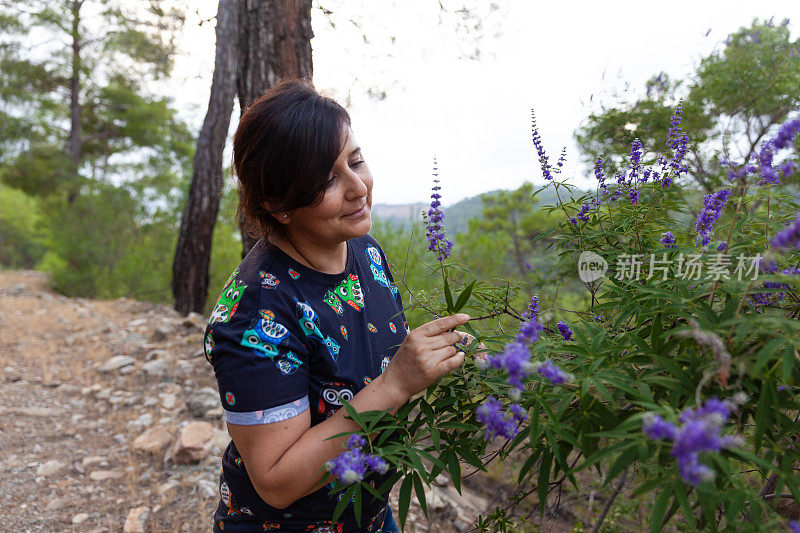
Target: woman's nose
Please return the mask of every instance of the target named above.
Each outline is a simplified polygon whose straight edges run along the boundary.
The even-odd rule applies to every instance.
[[[368,193],[368,187],[366,181],[368,178],[356,172],[350,171],[350,185],[349,189],[353,198],[360,198],[364,196]]]

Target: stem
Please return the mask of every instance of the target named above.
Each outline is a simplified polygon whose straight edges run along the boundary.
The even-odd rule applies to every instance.
[[[621,492],[622,488],[626,481],[628,470],[628,468],[626,468],[621,477],[615,488],[614,492],[606,503],[606,504],[597,522],[592,530],[592,533],[598,533],[602,524],[618,494]]]

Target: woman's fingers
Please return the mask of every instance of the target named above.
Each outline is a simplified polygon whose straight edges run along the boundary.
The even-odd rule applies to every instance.
[[[436,366],[436,370],[439,375],[443,375],[451,371],[459,366],[463,363],[465,356],[464,352],[458,350],[455,354],[450,357],[444,359],[440,361]]]
[[[423,325],[419,328],[426,336],[433,337],[449,331],[457,327],[466,323],[470,319],[469,315],[460,312],[459,314],[442,317],[436,319]]]

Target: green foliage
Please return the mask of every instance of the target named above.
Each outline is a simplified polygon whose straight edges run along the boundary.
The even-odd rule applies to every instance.
[[[43,216],[35,199],[28,196],[22,191],[5,186],[0,183],[0,238],[0,264],[8,268],[21,269],[32,269],[43,257],[46,249],[45,245],[47,237],[42,224]]]
[[[538,340],[528,347],[532,362],[550,360],[572,377],[560,385],[529,369],[521,394],[507,381],[507,373],[478,363],[470,345],[465,363],[393,415],[381,412],[357,413],[348,404],[348,415],[362,427],[362,435],[377,434],[369,449],[394,465],[400,485],[399,521],[404,523],[413,493],[426,510],[422,485],[431,483],[440,472],[447,472],[459,488],[463,463],[482,469],[495,458],[514,459],[516,493],[511,502],[477,520],[481,531],[506,531],[529,526],[521,517],[554,508],[567,486],[580,493],[582,471],[596,472],[608,497],[616,498],[625,480],[629,502],[619,503],[594,526],[603,531],[619,531],[622,508],[648,508],[649,530],[772,530],[784,523],[766,480],[774,480],[774,492],[800,500],[800,450],[797,446],[798,389],[800,385],[800,281],[793,275],[736,271],[739,257],[752,269],[754,258],[770,249],[769,240],[800,208],[800,204],[780,187],[758,187],[758,175],[737,182],[713,232],[714,248],[698,246],[693,218],[698,191],[650,181],[626,183],[616,202],[603,195],[601,205],[589,208],[586,221],[568,219],[592,198],[577,198],[550,208],[565,214],[547,236],[557,265],[553,286],[575,286],[577,257],[586,250],[599,254],[611,264],[606,276],[580,284],[583,295],[550,289],[535,318],[544,328]],[[508,279],[476,279],[455,255],[429,270],[424,291],[413,291],[410,305],[427,313],[420,321],[451,312],[465,301],[464,310],[474,318],[465,328],[496,354],[515,336],[526,300],[536,286],[526,285],[522,296]],[[672,440],[651,440],[643,430],[650,415],[678,424],[680,414],[699,407],[713,397],[738,405],[721,431],[740,440],[700,454],[698,460],[714,474],[697,483],[684,478]],[[527,414],[515,437],[489,449],[475,411],[489,396],[520,404]],[[715,250],[717,240],[727,241],[730,264],[717,276],[705,269],[689,276],[679,265],[692,256],[709,267],[723,255]],[[770,252],[779,269],[798,265],[800,252],[792,250],[782,255]],[[488,231],[509,234],[509,222],[481,222]],[[567,321],[574,335],[567,340],[555,328],[558,318]],[[677,246],[667,248],[659,241],[664,231],[673,232]],[[632,256],[642,261],[641,276],[626,268]],[[668,273],[648,270],[654,260],[666,261]],[[558,192],[567,185],[553,181],[546,186]],[[510,204],[498,202],[498,219]],[[761,295],[779,292],[784,296],[766,300]],[[639,191],[638,201],[630,201],[629,190]],[[510,205],[525,203],[523,196]]]
[[[688,175],[708,191],[720,185],[727,176],[728,168],[719,166],[722,159],[734,159],[733,164],[738,165],[751,157],[765,139],[764,135],[777,124],[782,123],[790,112],[800,107],[800,38],[792,41],[788,24],[774,25],[771,21],[763,22],[756,21],[748,28],[741,28],[729,37],[724,46],[703,59],[689,80],[671,80],[664,72],[648,80],[646,94],[633,103],[622,101],[598,114],[589,115],[587,124],[575,133],[583,160],[590,165],[601,155],[605,156],[609,176],[620,168],[634,138],[638,137],[644,143],[645,161],[666,153],[666,134],[672,112],[671,108],[679,98],[683,100],[685,118],[682,126],[693,141]],[[744,157],[736,155],[737,149],[744,148]]]

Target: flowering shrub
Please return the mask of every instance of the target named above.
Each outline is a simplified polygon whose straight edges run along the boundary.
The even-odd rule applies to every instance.
[[[596,163],[597,192],[551,206],[564,214],[563,223],[549,235],[559,256],[560,282],[581,286],[586,299],[576,308],[566,309],[548,287],[523,287],[533,297],[525,310],[517,311],[517,289],[510,280],[474,280],[451,254],[453,245],[444,236],[438,187],[428,217],[428,237],[442,281],[442,294],[412,294],[409,304],[438,316],[466,310],[474,317],[465,329],[492,352],[486,359],[471,356],[479,343],[470,344],[465,364],[392,415],[381,412],[357,413],[346,403],[349,416],[361,425],[363,435],[376,435],[370,449],[398,471],[382,488],[357,483],[346,490],[382,491],[400,479],[399,521],[404,525],[412,490],[426,513],[424,486],[445,470],[459,491],[463,464],[479,470],[498,458],[515,467],[517,492],[512,501],[479,520],[478,528],[487,531],[507,530],[524,510],[553,511],[565,490],[583,491],[581,477],[591,472],[603,481],[605,509],[595,517],[597,531],[620,493],[646,507],[652,532],[671,527],[693,530],[798,528],[777,513],[781,498],[800,500],[800,400],[800,298],[797,275],[800,258],[800,207],[769,171],[774,157],[792,142],[800,122],[790,120],[751,160],[731,167],[735,180],[697,202],[682,178],[690,142],[681,129],[682,110],[679,105],[670,124],[665,155],[650,158],[636,138],[625,166],[609,181],[601,158]],[[570,186],[558,180],[561,162],[552,168],[535,124],[533,139],[547,185],[562,199]],[[600,275],[578,281],[577,263],[587,251],[606,263]],[[362,463],[345,458],[333,473],[343,481],[361,479]],[[714,236],[721,241],[708,249]]]

